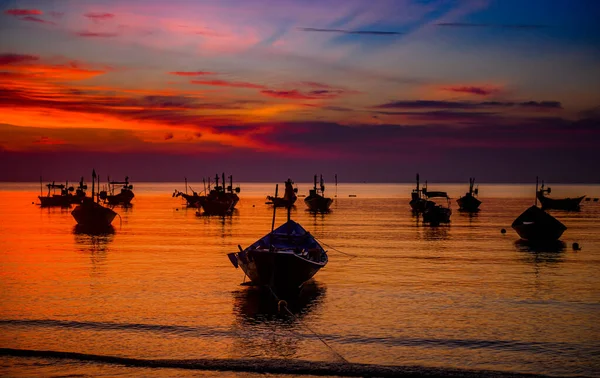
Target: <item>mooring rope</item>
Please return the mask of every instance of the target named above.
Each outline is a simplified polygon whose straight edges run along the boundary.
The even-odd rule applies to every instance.
[[[325,341],[318,333],[313,330],[307,325],[300,321],[296,315],[290,311],[287,305],[287,301],[279,299],[275,292],[273,290],[271,286],[267,286],[273,296],[277,301],[279,312],[283,308],[290,315],[300,324],[302,325],[309,331],[313,334],[342,361],[349,364],[350,362],[345,358]]]
[[[316,236],[312,235],[314,239],[318,241],[320,244],[324,245],[332,250],[333,250],[342,254],[353,257],[358,257],[358,255],[347,253],[337,249],[327,244],[318,238]]]

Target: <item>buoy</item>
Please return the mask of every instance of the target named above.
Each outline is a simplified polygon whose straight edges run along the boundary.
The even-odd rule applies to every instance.
[[[280,300],[278,303],[278,311],[281,312],[282,308],[283,307],[287,308],[287,302],[284,300]]]
[[[505,234],[506,233],[506,229],[502,228],[501,231],[502,234]]]
[[[179,211],[178,207],[177,209],[176,207],[176,211]]]
[[[573,250],[579,250],[581,249],[578,243],[576,241],[572,246]]]
[[[31,203],[34,204],[34,202]]]

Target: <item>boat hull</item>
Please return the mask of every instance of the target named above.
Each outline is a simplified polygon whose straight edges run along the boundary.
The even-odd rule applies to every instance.
[[[409,203],[413,212],[420,213],[424,212],[426,208],[427,200],[423,199],[412,199]]]
[[[512,227],[522,239],[537,242],[545,242],[558,240],[566,229],[566,226],[549,214],[535,206],[532,206],[524,212],[513,222]]]
[[[304,199],[304,201],[308,208],[312,212],[328,212],[331,205],[333,201],[333,199],[320,196],[316,196],[312,197],[309,196]]]
[[[233,213],[233,207],[234,201],[229,198],[212,198],[204,197],[199,201],[199,205],[202,209],[205,215],[227,215]]]
[[[53,195],[51,196],[38,196],[40,203],[40,207],[69,207],[72,202],[72,196]]]
[[[271,202],[274,207],[293,207],[297,199],[298,198],[294,197],[291,199],[287,199],[282,197],[278,197],[276,198],[270,196],[266,198]]]
[[[303,284],[314,276],[324,265],[303,258],[292,252],[273,252],[252,250],[254,251],[242,252],[237,254],[239,265],[254,285],[264,285],[281,291],[296,290],[300,288]]]
[[[571,211],[576,211],[580,210],[580,205],[581,201],[586,197],[584,196],[573,198],[569,198],[557,199],[546,197],[541,193],[538,192],[537,197],[541,204],[543,210],[550,210],[548,209]]]
[[[90,200],[91,201],[85,201],[74,209],[71,213],[74,218],[79,225],[89,228],[108,228],[111,224],[117,214],[111,209],[102,206]]]
[[[479,211],[479,207],[481,203],[481,201],[471,195],[467,194],[467,195],[456,200],[459,207],[459,210],[464,211],[471,212],[475,212]]]
[[[443,224],[450,223],[450,217],[452,213],[451,209],[443,207],[439,205],[429,206],[423,213],[423,222],[428,223],[433,226],[445,223]]]

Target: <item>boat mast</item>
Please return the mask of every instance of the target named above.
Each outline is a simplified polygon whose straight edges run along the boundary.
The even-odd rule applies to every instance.
[[[537,201],[538,185],[538,181],[539,179],[537,175],[536,177],[536,183],[535,198],[535,206],[537,206]]]
[[[42,176],[40,176],[40,196],[43,196],[43,187],[42,180]]]
[[[188,192],[187,193],[188,186],[187,181],[187,177],[184,177],[185,187],[185,193],[187,196]]]
[[[226,186],[225,175],[223,171],[222,176],[222,184],[223,190],[221,191],[225,192],[225,184]]]
[[[230,192],[233,193],[233,184],[232,175],[229,176],[230,180]]]
[[[276,207],[278,206],[273,206],[274,211],[273,212],[272,224],[271,233],[271,235],[274,229],[275,219],[276,211]],[[276,199],[278,194],[278,184],[276,184],[276,187],[274,199]],[[274,202],[276,202],[275,200]]]
[[[94,192],[95,194],[95,188],[96,174],[95,169],[93,169],[92,176],[92,196],[91,196],[93,201],[95,201],[95,197]]]
[[[316,193],[317,191],[317,176],[315,173],[314,178],[314,189]]]

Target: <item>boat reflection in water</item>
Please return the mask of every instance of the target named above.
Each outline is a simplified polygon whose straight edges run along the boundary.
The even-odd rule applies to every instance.
[[[564,253],[566,246],[566,244],[560,240],[544,242],[533,242],[521,239],[514,242],[517,251],[525,253],[524,260],[530,263],[536,264],[543,263],[557,263],[563,261]]]
[[[313,348],[307,348],[299,335],[309,332],[303,325],[308,315],[314,315],[324,301],[326,292],[324,284],[311,280],[304,285],[298,295],[286,300],[288,308],[291,314],[284,310],[278,308],[278,302],[267,288],[249,286],[233,292],[233,311],[236,321],[233,325],[234,331],[241,337],[236,337],[234,343],[234,354],[264,358],[275,358],[314,359]]]

